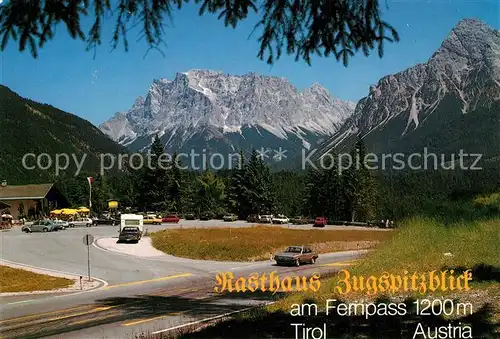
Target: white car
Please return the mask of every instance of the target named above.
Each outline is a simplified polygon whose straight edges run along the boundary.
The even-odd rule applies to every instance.
[[[273,215],[261,215],[259,219],[259,222],[264,223],[272,223],[273,217]]]
[[[54,220],[53,223],[57,225],[56,226],[57,230],[64,230],[69,227],[69,223],[67,221],[61,220]]]
[[[275,224],[288,224],[289,222],[289,218],[281,214],[278,214],[277,216],[272,219],[272,223]]]
[[[77,219],[69,222],[69,227],[83,226],[90,227],[92,226],[93,222],[93,220],[89,218],[79,218]]]

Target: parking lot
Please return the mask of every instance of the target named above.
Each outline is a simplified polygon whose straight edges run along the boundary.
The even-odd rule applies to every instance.
[[[0,244],[2,259],[77,275],[87,275],[87,249],[82,240],[85,234],[90,234],[97,240],[101,238],[118,238],[119,226],[93,226],[69,228],[55,232],[41,233],[23,233],[20,227],[15,227],[7,231],[1,232],[2,240]],[[232,263],[199,261],[177,258],[166,255],[160,258],[151,258],[147,260],[143,258],[134,256],[126,256],[104,250],[94,245],[90,249],[91,275],[104,279],[110,283],[120,283],[157,278],[163,276],[181,273],[185,272],[188,264],[190,271],[206,272],[245,265],[245,263]],[[244,221],[225,222],[221,220],[202,221],[198,220],[182,220],[178,224],[145,225],[143,230],[148,233],[166,229],[185,228],[230,227],[236,228],[256,226],[257,224]],[[313,229],[318,231],[353,228],[360,230],[365,229],[360,227],[332,226],[321,228],[315,228],[310,225],[281,225],[265,224],[265,226],[290,228],[295,229]]]

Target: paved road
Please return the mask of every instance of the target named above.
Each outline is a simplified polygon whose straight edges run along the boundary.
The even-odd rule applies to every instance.
[[[360,255],[354,252],[322,255],[316,264],[290,268],[273,266],[271,262],[244,263],[226,262],[210,262],[176,258],[171,256],[144,258],[121,254],[91,247],[91,276],[106,280],[109,285],[103,289],[70,294],[12,297],[2,297],[2,318],[0,322],[2,338],[37,338],[52,336],[59,338],[125,338],[144,331],[160,331],[241,309],[270,300],[271,296],[240,294],[221,295],[213,293],[216,271],[232,271],[238,276],[244,276],[254,272],[264,273],[274,271],[282,275],[308,275],[318,272],[326,274],[338,269]],[[52,233],[40,233],[24,234],[17,229],[1,233],[1,247],[2,259],[85,276],[87,272],[87,252],[81,238],[88,232],[98,238],[117,236],[117,227],[104,226],[90,228],[78,228]],[[192,227],[209,226],[201,222],[182,222],[178,225],[147,226],[151,230],[178,227]],[[236,222],[230,226],[243,227],[248,223]],[[220,222],[220,226],[229,224]]]

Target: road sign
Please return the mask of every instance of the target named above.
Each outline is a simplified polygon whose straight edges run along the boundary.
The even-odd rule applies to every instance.
[[[89,246],[93,244],[94,238],[91,234],[86,234],[83,238],[83,243],[88,246]]]
[[[88,280],[91,281],[90,266],[90,245],[92,245],[94,241],[94,237],[90,234],[86,234],[83,238],[83,242],[87,247],[87,253],[88,271]]]

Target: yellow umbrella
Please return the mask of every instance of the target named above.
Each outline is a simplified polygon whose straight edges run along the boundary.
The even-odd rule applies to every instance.
[[[77,212],[76,210],[72,209],[63,209],[62,212],[62,214],[76,214]]]
[[[78,212],[82,212],[87,213],[85,212],[90,212],[90,210],[88,208],[84,207],[80,207],[79,209],[78,207]]]
[[[61,214],[62,212],[62,210],[54,210],[49,213],[53,214]]]

